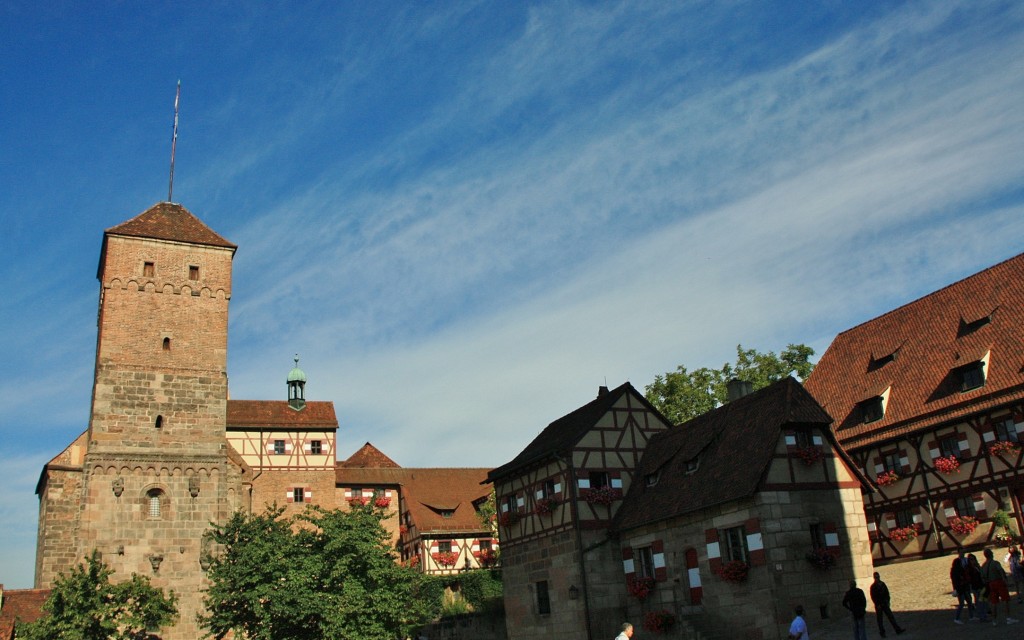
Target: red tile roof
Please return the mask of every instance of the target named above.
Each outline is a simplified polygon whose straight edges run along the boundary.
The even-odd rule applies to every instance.
[[[367,442],[356,452],[346,460],[338,463],[338,467],[359,468],[398,468],[399,465],[376,448],[371,443]]]
[[[12,640],[14,636],[14,629],[16,622],[33,622],[43,615],[42,606],[51,592],[47,589],[5,590],[0,584],[0,627],[0,640]]]
[[[1024,253],[839,334],[823,355],[806,382],[806,387],[836,419],[837,436],[849,450],[930,428],[1024,398]],[[980,359],[987,351],[991,354],[983,387],[961,393],[955,370]],[[891,386],[884,417],[866,425],[857,404],[878,395]]]
[[[624,530],[690,513],[749,496],[756,492],[771,461],[783,429],[788,426],[816,426],[826,438],[832,438],[829,428],[832,419],[792,377],[782,380],[675,427],[655,434],[647,445],[632,486],[615,518],[614,529]],[[687,474],[687,463],[696,460],[698,464],[696,471]],[[645,478],[657,474],[657,483],[646,487]]]
[[[159,202],[142,213],[127,221],[106,230],[104,234],[148,238],[237,249],[237,247],[213,231],[189,211],[179,204],[167,202]]]
[[[328,401],[307,401],[303,409],[297,410],[290,407],[287,401],[243,400],[227,400],[227,428],[251,428],[255,427],[274,428],[315,428],[336,429],[338,425],[333,403]]]
[[[478,468],[425,468],[421,469],[405,469],[404,491],[407,506],[420,535],[484,533],[488,531],[477,515],[474,502],[487,499],[492,487],[486,483],[488,469]],[[450,518],[443,515],[444,511],[452,511]]]

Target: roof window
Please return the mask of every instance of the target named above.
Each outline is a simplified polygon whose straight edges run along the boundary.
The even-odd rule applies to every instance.
[[[862,422],[866,424],[880,420],[884,417],[891,388],[887,387],[881,394],[864,400],[858,403],[857,409],[860,413]]]
[[[980,388],[985,384],[987,377],[987,370],[991,351],[987,351],[982,358],[956,368],[953,370],[953,374],[959,385],[961,392],[965,392]]]
[[[967,321],[961,316],[957,333],[958,338],[971,334],[992,322],[993,316],[995,309],[991,313],[971,321]]]

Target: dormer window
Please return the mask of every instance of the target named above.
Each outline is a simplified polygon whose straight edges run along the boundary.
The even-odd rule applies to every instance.
[[[860,403],[860,409],[862,416],[863,423],[871,423],[879,420],[884,416],[883,400],[881,396],[876,396]]]
[[[645,484],[648,488],[657,485],[661,474],[657,471],[645,475]]]
[[[987,315],[981,317],[971,321],[967,321],[962,317],[961,317],[958,329],[957,336],[959,338],[971,334],[992,322],[993,312]]]
[[[985,382],[985,361],[977,361],[958,369],[961,392],[965,392],[979,388],[983,386]]]
[[[690,475],[696,472],[699,468],[699,458],[693,458],[685,463],[684,471],[686,475]]]

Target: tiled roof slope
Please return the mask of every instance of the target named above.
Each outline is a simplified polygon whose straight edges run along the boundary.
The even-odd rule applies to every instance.
[[[161,202],[154,205],[142,213],[127,221],[106,230],[105,234],[157,239],[237,249],[237,247],[212,230],[179,203]]]
[[[806,387],[836,419],[837,436],[848,449],[899,437],[1024,397],[1024,253],[839,334],[827,349],[806,382]],[[990,357],[985,383],[980,389],[960,392],[954,370],[981,358],[990,350]],[[865,424],[857,404],[878,395],[891,386],[883,419]],[[988,316],[991,320],[986,324],[980,321]],[[896,357],[885,363],[890,354]]]
[[[338,467],[357,468],[397,468],[401,466],[399,465],[371,444],[367,442],[356,452],[346,460],[338,463]]]
[[[12,640],[14,636],[14,630],[16,622],[33,622],[42,616],[42,606],[50,593],[50,589],[5,590],[0,584],[0,594],[2,594],[2,608],[0,608],[0,640]]]
[[[628,382],[614,389],[599,394],[597,398],[551,423],[524,449],[511,461],[491,471],[487,478],[492,481],[511,475],[521,468],[559,453],[563,453],[571,449],[624,394],[631,393],[636,397],[651,411],[660,416],[660,413]]]
[[[614,528],[622,530],[682,515],[752,495],[756,492],[772,458],[783,428],[787,425],[816,425],[829,437],[831,418],[794,378],[789,377],[668,430],[655,434],[648,443],[636,476],[639,480],[657,472],[657,484],[648,487],[644,481],[634,482],[616,517]],[[698,470],[687,475],[686,463],[697,458]]]
[[[338,428],[333,402],[328,401],[307,401],[303,410],[292,409],[286,401],[240,400],[227,400],[227,428],[278,427],[287,428],[296,427],[311,428],[309,427]]]
[[[491,490],[490,484],[486,484],[488,469],[480,468],[423,468],[419,469],[404,469],[404,493],[413,521],[421,534],[486,532],[488,528],[480,521],[473,503],[487,498]],[[455,510],[451,517],[444,517],[440,512],[446,510]]]

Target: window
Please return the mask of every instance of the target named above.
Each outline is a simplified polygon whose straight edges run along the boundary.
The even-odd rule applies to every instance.
[[[556,482],[552,479],[548,479],[543,482],[540,489],[539,493],[541,498],[548,498],[554,496],[556,493]]]
[[[313,440],[310,444],[310,450],[312,455],[318,455],[322,454],[322,442],[319,440]]]
[[[285,441],[280,439],[276,439],[278,440],[274,440],[274,455],[281,455],[285,453]]]
[[[189,266],[189,279],[194,281],[199,279],[199,266]]]
[[[699,468],[699,458],[695,458],[691,460],[688,460],[685,464],[685,474],[688,475],[695,473]]]
[[[502,512],[508,512],[512,513],[517,511],[517,506],[516,499],[514,495],[507,495],[502,498],[501,509]]]
[[[960,370],[961,391],[964,392],[979,388],[983,386],[985,382],[985,363],[982,361],[977,361],[963,367]]]
[[[648,488],[657,485],[660,475],[658,471],[645,475],[645,484]]]
[[[884,415],[883,396],[876,396],[860,403],[860,409],[862,413],[862,418],[864,423],[870,423],[881,419]]]
[[[901,456],[899,450],[883,455],[883,465],[886,471],[902,472],[902,467]]]
[[[993,428],[995,437],[997,441],[1018,442],[1018,436],[1014,420],[1011,418],[994,424]]]
[[[155,266],[153,262],[146,261],[148,262],[144,262],[143,271],[143,277],[154,277],[155,271]]]
[[[438,541],[438,553],[451,553],[452,549],[452,541]]]
[[[797,431],[794,433],[795,439],[795,446],[802,449],[805,448],[810,447],[812,443],[809,433],[806,431]]]
[[[445,510],[440,510],[439,513],[440,514],[442,518],[452,518],[454,515],[454,510],[448,509],[443,509]]]
[[[956,433],[948,436],[944,437],[939,440],[939,446],[941,457],[950,457],[959,458],[961,453],[960,446],[959,437]]]
[[[609,474],[606,472],[592,472],[589,473],[590,488],[595,489],[610,486]]]
[[[159,414],[156,418],[155,423],[155,428],[157,429],[161,429],[163,425],[163,416]]]
[[[162,503],[161,505],[162,492],[158,489],[152,489],[147,492],[148,515],[149,519],[160,519],[162,515]]]
[[[719,537],[721,545],[721,558],[723,562],[740,561],[749,564],[746,543],[746,538],[745,529],[743,525],[721,530]]]
[[[171,339],[168,337],[164,337],[162,343],[162,350],[165,351],[170,351],[171,345]]]
[[[293,489],[293,501],[297,503],[305,502],[305,493],[303,488],[297,487]]]
[[[957,515],[962,517],[969,516],[974,517],[976,514],[975,503],[973,497],[969,496],[964,496],[956,499],[954,507]]]
[[[820,523],[810,524],[810,533],[812,545],[812,550],[817,551],[822,550],[826,548],[826,542],[824,528]]]
[[[907,509],[895,513],[896,526],[902,528],[915,526],[914,517],[914,511]]]
[[[492,548],[492,540],[488,539],[479,540],[479,548],[481,552],[486,551],[490,551]]]
[[[548,587],[548,581],[538,581],[535,586],[537,613],[543,615],[550,614],[551,611]]]
[[[634,549],[634,562],[636,577],[641,578],[655,578],[653,558],[653,552],[651,546]]]

